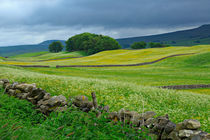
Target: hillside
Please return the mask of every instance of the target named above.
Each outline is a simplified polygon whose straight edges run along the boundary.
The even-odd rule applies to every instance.
[[[48,48],[49,44],[50,44],[55,41],[61,41],[63,44],[64,46],[65,42],[66,41],[60,40],[48,40],[41,43],[32,45],[24,45],[10,46],[6,46],[0,47],[0,56],[2,56],[6,57],[20,54],[27,53],[37,52],[44,51],[48,51]]]
[[[51,53],[46,51],[47,52],[40,52],[30,53],[26,53],[18,55],[12,56],[4,60],[11,61],[35,61],[33,62],[40,61],[53,60],[62,59],[60,60],[67,59],[81,57],[88,55],[86,53],[82,51],[68,52]]]
[[[203,25],[197,28],[193,29],[180,31],[163,34],[149,36],[135,37],[129,38],[117,39],[117,40],[123,47],[124,48],[128,48],[132,43],[140,41],[151,42],[158,42],[171,45],[174,46],[189,46],[205,44],[210,44],[210,24],[206,24],[208,25]]]
[[[107,65],[128,64],[132,64],[148,62],[163,58],[172,55],[188,53],[202,53],[209,52],[210,50],[210,45],[199,45],[201,46],[185,47],[175,47],[157,48],[153,48],[137,50],[120,50],[104,51],[93,55],[80,58],[75,58],[61,59],[63,58],[70,57],[74,54],[77,54],[73,56],[84,56],[86,55],[79,55],[76,52],[70,53],[63,53],[65,52],[51,54],[51,53],[29,58],[30,57],[13,57],[12,59],[8,59],[4,62],[0,62],[1,64],[32,65],[48,65],[52,66],[61,65]],[[46,60],[56,58],[54,57],[61,58],[58,60],[54,60],[39,62],[34,62],[34,60]]]

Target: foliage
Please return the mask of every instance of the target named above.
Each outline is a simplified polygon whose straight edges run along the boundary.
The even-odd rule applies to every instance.
[[[134,42],[131,46],[132,49],[142,49],[146,48],[147,44],[146,42],[142,41],[140,42]]]
[[[112,38],[107,36],[99,35],[88,33],[81,33],[83,34],[76,35],[70,38],[66,41],[66,50],[69,51],[85,51],[89,54],[93,54],[98,52],[108,50],[112,50],[121,48],[121,47],[117,41]]]
[[[63,46],[61,42],[59,41],[58,41],[51,43],[49,46],[49,52],[51,52],[55,53],[59,52],[63,50]]]

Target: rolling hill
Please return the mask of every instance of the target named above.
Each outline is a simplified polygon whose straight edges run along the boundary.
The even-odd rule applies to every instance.
[[[6,46],[0,47],[0,56],[4,56],[4,57],[16,55],[26,53],[38,52],[43,51],[48,51],[48,48],[49,44],[50,44],[55,41],[61,41],[63,44],[64,46],[65,42],[66,41],[60,40],[49,40],[42,42],[42,43],[30,45],[24,45],[10,46]]]
[[[47,53],[42,55],[34,54],[26,54],[13,57],[14,61],[9,61],[6,59],[0,62],[0,68],[1,70],[0,77],[12,81],[28,83],[36,83],[38,87],[42,88],[53,95],[65,95],[67,98],[78,95],[85,95],[89,97],[92,91],[96,91],[98,102],[110,105],[110,111],[116,111],[122,108],[138,112],[154,110],[159,115],[169,114],[171,120],[177,123],[186,119],[195,119],[200,121],[202,125],[202,129],[209,132],[209,113],[208,111],[210,98],[209,93],[210,89],[208,88],[184,90],[172,90],[156,88],[156,86],[183,85],[210,84],[210,64],[209,59],[210,45],[198,45],[200,46],[186,47],[177,47],[155,48],[136,50],[120,50],[104,51],[91,56],[48,61],[36,62],[32,62],[32,59],[36,60],[43,59],[51,59],[54,54]],[[76,67],[72,68],[55,68],[54,65],[79,64],[91,64],[95,65],[100,64],[123,64],[145,62],[156,60],[163,57],[175,54],[182,54],[185,53],[196,53],[194,54],[186,55],[168,58],[153,64],[144,66],[126,67],[105,67],[95,68],[91,67],[87,68],[80,68]],[[9,65],[49,65],[52,67],[46,68],[27,68],[11,66]],[[61,52],[62,53],[58,53],[59,57],[64,58],[67,56]],[[30,61],[29,56],[34,56]],[[22,62],[23,60],[29,62]],[[70,53],[68,55],[74,55]]]
[[[128,48],[132,43],[140,41],[151,42],[157,42],[167,44],[174,46],[189,46],[205,44],[210,44],[210,24],[206,24],[194,29],[180,31],[163,34],[147,36],[137,37],[128,38],[118,39],[117,40],[123,47],[124,48]]]
[[[37,55],[33,56],[34,54],[29,53],[27,54],[14,56],[9,58],[2,62],[0,62],[0,64],[21,65],[47,65],[55,67],[57,65],[105,65],[132,64],[142,63],[154,61],[168,56],[180,54],[191,53],[199,54],[200,53],[210,52],[210,45],[197,45],[199,46],[185,47],[174,47],[156,48],[152,48],[136,50],[127,50],[123,49],[117,50],[105,51],[92,55],[84,57],[78,58],[67,58],[70,57],[77,57],[84,56],[86,55],[82,52],[75,52],[67,53],[63,52],[57,53],[48,53],[40,55]],[[52,59],[57,59],[55,60],[50,60]],[[29,57],[32,56],[34,57]],[[43,61],[38,61],[41,60]]]

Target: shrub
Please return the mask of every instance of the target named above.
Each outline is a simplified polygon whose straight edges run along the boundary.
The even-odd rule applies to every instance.
[[[140,42],[134,42],[131,46],[132,49],[142,49],[146,48],[147,44],[146,42],[142,41]]]
[[[149,45],[150,48],[157,48],[164,47],[168,47],[170,45],[158,43],[150,42]]]

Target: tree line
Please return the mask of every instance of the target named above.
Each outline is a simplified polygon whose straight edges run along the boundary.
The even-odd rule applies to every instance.
[[[151,43],[147,43],[143,41],[139,42],[134,42],[130,47],[133,49],[139,49],[152,48],[156,48],[167,47],[170,45],[165,44],[150,42]]]
[[[109,50],[113,50],[122,48],[118,42],[114,39],[108,36],[100,35],[89,33],[83,33],[74,36],[70,38],[65,42],[66,44],[66,50],[67,52],[78,51],[84,51],[89,55],[97,53],[101,51]],[[154,48],[167,47],[168,45],[163,44],[159,43],[155,43],[153,42],[147,43],[143,41],[139,42],[134,42],[130,47],[130,48],[135,49]],[[49,46],[49,51],[55,53],[62,51],[64,47],[62,43],[59,41],[58,41],[51,43]]]

